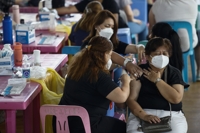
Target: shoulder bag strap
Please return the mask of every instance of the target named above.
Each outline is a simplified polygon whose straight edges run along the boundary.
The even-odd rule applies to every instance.
[[[167,75],[168,69],[167,71],[168,65],[165,69],[165,73],[164,77],[165,76],[164,80],[167,84]],[[170,111],[170,118],[172,116],[171,109],[171,104],[172,103],[168,102],[169,103]]]

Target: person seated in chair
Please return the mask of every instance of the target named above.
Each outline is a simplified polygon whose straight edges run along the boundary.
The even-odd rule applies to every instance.
[[[91,132],[94,133],[126,133],[126,123],[122,121],[112,117],[106,116],[107,110],[111,101],[119,103],[122,103],[126,101],[129,95],[130,89],[130,79],[129,75],[125,74],[121,75],[122,86],[118,88],[118,85],[113,82],[109,72],[110,67],[112,63],[111,58],[113,47],[112,42],[106,38],[100,36],[96,36],[91,39],[86,48],[83,49],[78,53],[74,56],[68,68],[68,74],[66,78],[63,96],[60,101],[59,105],[76,105],[84,107],[88,112],[90,118]],[[74,116],[69,118],[68,116],[70,133],[84,133],[84,128],[80,118]],[[54,133],[55,133],[56,129],[55,120],[54,116],[53,121]]]
[[[91,2],[87,5],[85,9],[82,17],[77,23],[72,26],[72,28],[71,32],[69,36],[70,42],[71,40],[72,45],[81,46],[83,42],[82,41],[88,36],[90,31],[92,30],[93,22],[94,19],[97,13],[103,10],[103,8],[100,2],[96,1],[93,1]]]
[[[156,0],[150,10],[149,15],[149,30],[150,32],[153,26],[154,25],[159,22],[174,21],[185,21],[190,23],[192,27],[193,45],[194,50],[195,54],[195,59],[197,66],[197,80],[199,80],[200,82],[200,45],[196,45],[198,44],[198,40],[196,32],[195,25],[197,18],[198,11],[197,8],[197,2],[194,0],[186,1],[188,0]],[[180,38],[180,40],[182,52],[184,52],[188,51],[189,47],[190,47],[188,34],[186,30],[184,29],[179,29],[178,34]],[[184,10],[187,8],[189,10]]]
[[[105,10],[108,10],[113,13],[114,16],[118,25],[118,28],[127,28],[128,26],[124,21],[119,14],[119,8],[116,2],[114,1],[116,0],[83,0],[77,3],[77,4],[66,7],[64,7],[56,8],[57,11],[59,15],[64,15],[72,13],[83,13],[85,9],[85,8],[89,2],[94,1],[99,1],[102,5]]]
[[[143,74],[140,78],[136,80],[132,80],[130,84],[131,89],[130,90],[130,94],[126,102],[131,112],[127,122],[127,133],[143,133],[138,130],[140,123],[140,119],[147,122],[152,123],[157,123],[161,122],[160,117],[170,116],[170,104],[171,106],[171,114],[172,112],[171,121],[171,125],[172,131],[166,132],[164,133],[187,133],[188,125],[185,117],[182,111],[182,100],[184,92],[184,87],[186,88],[189,86],[183,81],[181,73],[178,69],[174,67],[169,64],[169,58],[172,53],[172,46],[169,40],[157,37],[150,40],[145,47],[145,51],[147,63],[139,66],[143,69]]]
[[[138,34],[138,39],[139,41],[147,39],[146,38],[148,30],[147,25],[144,21],[134,18],[134,14],[131,7],[132,1],[130,0],[115,0],[117,3],[120,9],[121,10],[125,12],[128,22],[128,25],[132,34]]]

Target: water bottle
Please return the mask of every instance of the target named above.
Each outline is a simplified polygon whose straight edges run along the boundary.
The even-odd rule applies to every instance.
[[[49,30],[51,33],[55,33],[56,26],[55,23],[56,25],[55,14],[54,13],[50,13],[49,16]]]
[[[45,2],[45,0],[40,0],[38,6],[38,10],[41,11],[44,6]]]
[[[19,9],[19,5],[13,5],[12,8],[13,16],[13,20],[16,24],[20,24],[20,16]]]
[[[52,0],[45,0],[45,7],[49,8],[47,9],[52,9]]]
[[[41,51],[39,50],[34,50],[33,53],[34,61],[33,62],[34,64],[32,65],[37,66],[41,66],[40,55]]]
[[[10,16],[8,15],[10,14],[5,14],[3,21],[3,43],[6,44],[13,44],[13,36],[12,25],[12,21]]]

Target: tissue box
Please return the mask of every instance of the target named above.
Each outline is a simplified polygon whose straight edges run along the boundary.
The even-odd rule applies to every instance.
[[[14,53],[12,56],[8,57],[0,58],[0,69],[12,69],[12,68],[14,65]]]
[[[48,12],[39,12],[39,21],[49,21],[50,20],[49,17],[50,13]]]
[[[35,41],[35,29],[29,24],[25,24],[21,25],[18,25],[17,24],[15,33],[16,35],[16,42],[19,42],[23,44],[29,44]]]

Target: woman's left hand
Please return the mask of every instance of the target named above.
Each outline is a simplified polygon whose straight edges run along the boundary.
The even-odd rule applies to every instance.
[[[156,72],[154,71],[150,68],[147,69],[149,70],[143,69],[144,77],[145,77],[149,80],[154,83],[158,78],[161,78],[161,76],[160,72]]]
[[[145,55],[144,50],[145,52],[145,47],[142,45],[138,45],[140,46],[137,46],[138,60],[139,65],[144,59],[145,61]]]
[[[134,75],[135,79],[136,79],[140,77],[143,73],[142,69],[137,65],[132,63],[133,62],[128,62],[126,66],[127,71],[131,74],[131,79]]]

